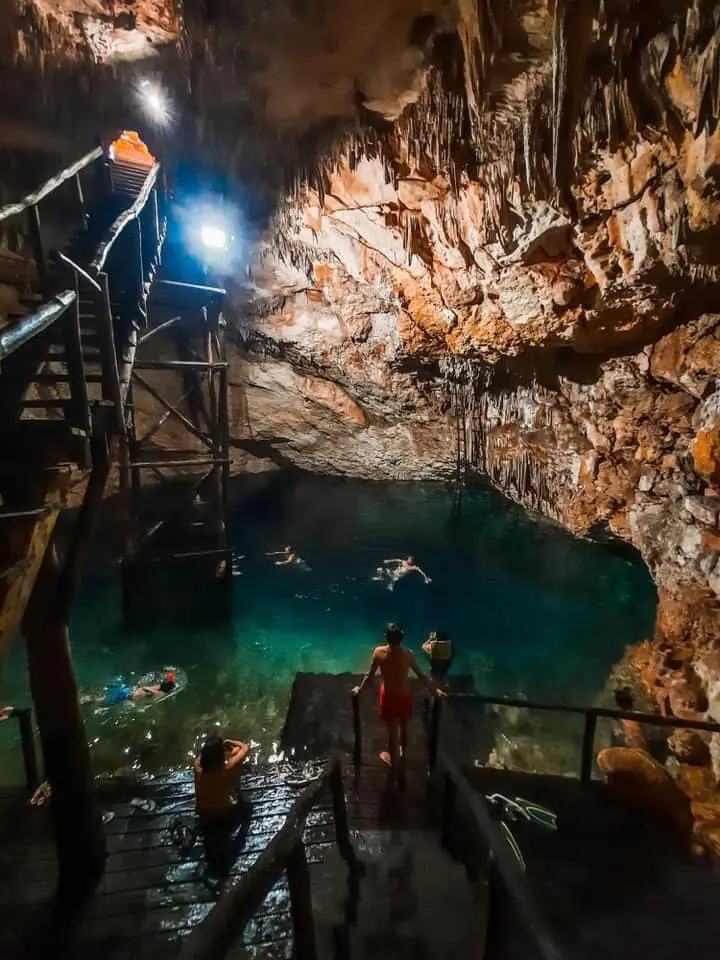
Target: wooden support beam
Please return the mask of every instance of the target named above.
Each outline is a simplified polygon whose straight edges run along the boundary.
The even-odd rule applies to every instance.
[[[187,430],[213,452],[216,452],[214,443],[209,437],[200,430],[168,400],[164,397],[134,369],[132,374],[134,382],[138,383],[142,388],[168,411],[173,416],[183,424]]]
[[[21,521],[12,521],[14,529],[5,531],[3,554],[15,565],[9,568],[7,576],[0,578],[0,659],[4,655],[12,637],[18,629],[34,587],[44,556],[52,537],[59,513],[61,504],[57,502],[43,507],[47,511],[36,517]]]
[[[26,642],[30,683],[41,740],[46,775],[52,789],[52,800],[49,811],[54,832],[58,859],[58,902],[72,904],[99,879],[105,863],[105,845],[99,805],[93,776],[87,739],[78,702],[78,694],[70,653],[67,622],[63,614],[61,598],[61,573],[55,549],[51,546],[44,556],[25,615],[22,627]]]
[[[180,468],[211,465],[220,466],[227,462],[221,458],[201,458],[178,460],[171,460],[165,461],[161,460],[145,461],[132,461],[130,466],[137,469],[174,468]]]
[[[138,346],[139,346],[148,341],[151,337],[175,324],[183,316],[180,314],[149,330],[140,337],[138,341]]]
[[[137,553],[146,546],[149,541],[154,537],[159,530],[179,517],[188,509],[188,499],[193,497],[196,492],[214,474],[214,466],[193,482],[187,492],[187,496],[182,506],[174,511],[168,516],[156,522],[142,535],[142,539],[138,539],[135,544],[133,552]],[[152,470],[165,482],[177,484],[177,479],[171,480],[163,476],[156,468]]]
[[[201,372],[211,370],[217,370],[227,367],[227,362],[190,361],[170,360],[166,361],[156,360],[146,360],[144,361],[138,361],[135,366],[138,370],[155,370],[153,371],[168,370],[195,371]]]
[[[153,437],[162,427],[171,415],[169,410],[166,410],[150,429],[139,439],[137,441],[137,446],[140,447]],[[178,406],[186,400],[191,390],[186,390],[176,402],[175,400],[175,405]]]

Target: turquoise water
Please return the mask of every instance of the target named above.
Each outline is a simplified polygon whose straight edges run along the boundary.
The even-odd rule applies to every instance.
[[[622,546],[579,541],[547,521],[531,517],[492,490],[466,492],[458,515],[452,490],[428,484],[376,484],[301,476],[276,476],[237,480],[234,537],[241,560],[236,561],[230,621],[212,623],[207,615],[209,600],[201,588],[181,591],[174,618],[131,628],[123,625],[118,570],[108,562],[91,564],[72,616],[72,647],[79,685],[84,692],[99,691],[111,676],[143,673],[167,663],[179,664],[190,678],[186,691],[143,712],[130,708],[100,716],[87,707],[88,730],[98,771],[112,771],[128,765],[150,771],[185,763],[199,735],[217,723],[230,735],[253,739],[269,752],[282,725],[292,678],[297,671],[361,671],[387,620],[398,620],[416,650],[430,629],[448,629],[456,643],[456,672],[472,673],[479,691],[581,704],[595,702],[626,645],[647,636],[653,625],[656,596],[646,568]],[[378,563],[411,553],[432,579],[432,584],[410,575],[391,592],[371,580]],[[0,701],[28,702],[21,645],[16,644],[0,678]],[[19,765],[10,730],[0,729],[1,779],[19,777]],[[290,543],[308,563],[311,571],[276,567],[264,554]]]

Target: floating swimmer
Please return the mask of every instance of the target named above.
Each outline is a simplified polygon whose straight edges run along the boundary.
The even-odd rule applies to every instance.
[[[410,573],[415,572],[422,576],[426,585],[432,582],[431,578],[416,564],[412,555],[410,555],[405,558],[388,559],[384,561],[388,576],[390,580],[387,589],[393,592],[395,584],[403,577]],[[389,567],[393,564],[393,568]]]
[[[107,685],[104,692],[100,695],[92,694],[81,696],[80,703],[100,703],[105,709],[131,703],[138,704],[145,702],[148,706],[152,703],[160,702],[185,688],[186,684],[186,676],[179,677],[176,668],[166,667],[161,671],[157,671],[144,675],[135,686],[130,686],[121,678],[116,678]]]
[[[297,555],[294,551],[292,547],[288,545],[280,552],[269,553],[268,556],[280,556],[283,558],[275,561],[275,566],[284,566],[295,565],[308,572],[310,568],[306,561]]]

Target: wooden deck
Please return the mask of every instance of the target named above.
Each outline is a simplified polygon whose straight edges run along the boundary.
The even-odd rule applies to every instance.
[[[174,958],[185,935],[208,912],[216,898],[216,885],[207,876],[202,840],[196,839],[185,848],[176,842],[173,828],[179,823],[189,828],[194,822],[194,798],[190,774],[185,772],[143,784],[114,785],[104,791],[104,808],[116,814],[106,828],[109,855],[104,876],[87,911],[70,957],[81,959]],[[3,797],[0,813],[4,825],[0,845],[0,957],[44,956],[32,940],[46,903],[53,894],[56,870],[46,811],[30,807],[17,795]],[[253,767],[244,773],[242,797],[248,808],[247,828],[239,833],[238,856],[230,874],[240,874],[252,864],[280,826],[298,790],[285,785],[275,767]],[[247,930],[246,943],[252,955],[285,957],[290,955],[290,924],[285,883],[276,886],[261,912]],[[310,815],[306,836],[308,859],[313,865],[320,863],[334,836],[330,809],[323,804]],[[158,805],[152,814],[139,811],[128,802],[134,797],[151,799]],[[30,945],[21,951],[20,945],[30,934]]]
[[[306,836],[319,957],[359,960],[447,960],[477,956],[484,925],[484,886],[470,883],[461,856],[467,851],[467,834],[453,858],[440,843],[428,800],[423,695],[418,689],[411,731],[406,789],[398,791],[376,754],[385,745],[371,690],[361,700],[363,739],[362,761],[356,769],[349,756],[344,771],[351,834],[361,867],[350,871],[336,850],[329,797],[309,814]],[[716,864],[695,860],[668,840],[666,831],[632,815],[611,800],[600,787],[582,790],[577,781],[476,768],[465,767],[476,790],[522,796],[551,808],[559,815],[557,833],[526,824],[512,827],[528,864],[528,877],[542,913],[567,957],[635,959],[650,951],[655,960],[676,960],[679,948],[696,958],[713,957],[720,873]],[[109,853],[106,873],[83,919],[67,960],[175,960],[185,936],[212,908],[218,889],[208,876],[202,841],[178,842],[177,826],[193,826],[193,792],[189,770],[142,783],[116,782],[102,787],[103,807],[116,815],[106,827]],[[38,920],[54,889],[55,865],[45,809],[31,809],[18,793],[0,799],[0,957],[50,960],[55,954],[33,938],[41,928]],[[353,746],[351,690],[359,678],[349,674],[338,676],[298,674],[280,743],[294,757],[319,757]],[[242,773],[242,798],[247,810],[230,876],[247,871],[276,832],[301,788],[287,785],[281,766],[249,766]],[[274,887],[231,959],[291,957],[292,939],[287,887],[283,880]],[[475,760],[486,748],[486,724],[478,710],[455,714],[444,727],[458,755]],[[152,798],[157,809],[143,813],[129,802],[134,798]],[[469,677],[453,681],[456,691],[470,688]]]
[[[358,925],[376,958],[378,939],[384,939],[386,955],[422,957],[427,944],[436,943],[432,956],[450,956],[468,932],[461,924],[456,934],[439,943],[440,915],[452,903],[467,901],[468,916],[474,914],[463,870],[449,860],[434,840],[422,839],[428,825],[425,741],[420,692],[411,737],[407,787],[402,794],[388,785],[388,771],[376,757],[383,744],[372,691],[363,698],[364,762],[357,770],[349,760],[344,771],[352,838],[364,865],[362,878],[351,876],[335,850],[332,817],[328,797],[309,816],[306,835],[319,947],[324,956],[335,956],[339,938]],[[177,824],[192,827],[194,799],[189,770],[144,782],[115,782],[102,787],[103,807],[116,815],[106,828],[109,855],[105,874],[87,910],[68,957],[72,960],[164,960],[176,957],[184,938],[212,907],[217,889],[208,879],[202,841],[198,839],[184,848],[176,842]],[[36,936],[55,885],[55,862],[46,809],[29,807],[20,793],[0,799],[0,957],[51,956],[43,945],[38,953]],[[334,749],[352,747],[352,711],[349,691],[360,677],[301,674],[296,680],[281,742],[287,754],[321,757]],[[248,811],[247,828],[240,833],[232,877],[248,869],[278,829],[300,788],[287,786],[278,765],[247,767],[242,774],[242,797]],[[289,958],[292,948],[288,893],[284,880],[275,887],[245,934],[244,953],[237,949],[232,957]],[[406,917],[394,939],[382,931],[391,914]],[[150,814],[131,806],[132,798],[152,799],[157,808]],[[468,678],[456,681],[458,689],[468,688]],[[414,905],[408,918],[407,894]],[[353,957],[362,955],[356,942]]]

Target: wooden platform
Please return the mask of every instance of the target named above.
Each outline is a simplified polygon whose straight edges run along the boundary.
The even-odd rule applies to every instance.
[[[184,849],[175,841],[173,828],[179,823],[189,828],[194,822],[194,797],[190,772],[184,772],[147,783],[118,785],[103,789],[103,807],[116,815],[106,828],[109,855],[105,875],[89,907],[70,956],[75,960],[120,960],[175,957],[184,936],[210,910],[216,898],[216,887],[207,876],[202,841],[197,839]],[[20,794],[3,797],[0,803],[0,957],[38,956],[21,950],[21,941],[38,928],[38,918],[44,917],[43,907],[54,892],[56,869],[46,810],[30,808]],[[251,767],[243,774],[242,797],[248,808],[247,828],[239,835],[238,856],[231,874],[242,873],[254,862],[279,827],[299,790],[286,786],[275,767]],[[274,889],[261,911],[246,932],[249,956],[286,957],[291,951],[287,888],[283,882]],[[333,830],[330,809],[322,804],[309,818],[306,838],[308,859],[312,865],[321,864],[325,849],[332,845]],[[157,805],[153,813],[142,813],[129,803],[134,797],[152,799]]]
[[[362,762],[356,768],[348,755],[344,773],[352,839],[361,867],[351,871],[337,854],[328,797],[308,817],[306,838],[319,957],[361,960],[460,960],[477,956],[485,919],[484,887],[469,883],[463,861],[468,835],[449,847],[456,859],[441,845],[429,802],[422,692],[417,689],[405,790],[398,790],[377,758],[385,732],[377,719],[373,692],[368,690],[361,701],[363,736]],[[609,798],[600,785],[584,790],[577,781],[478,768],[468,761],[464,769],[477,791],[525,797],[553,809],[559,817],[556,834],[528,824],[513,827],[528,868],[528,877],[542,913],[567,958],[633,960],[648,953],[655,960],[675,960],[680,950],[697,959],[714,956],[717,904],[720,900],[720,872],[716,864],[695,860],[669,840],[665,829],[633,815]],[[103,807],[116,815],[106,827],[109,853],[106,873],[85,915],[68,960],[174,960],[187,933],[211,910],[218,890],[208,876],[202,841],[193,837],[186,845],[178,841],[178,827],[192,827],[194,799],[189,770],[142,783],[115,782],[102,788]],[[52,952],[22,952],[28,935],[38,931],[42,907],[54,893],[55,863],[45,809],[30,808],[20,794],[0,798],[0,957],[52,959]],[[310,758],[353,747],[351,690],[359,677],[300,674],[296,679],[281,740],[286,753]],[[300,788],[287,785],[280,766],[250,766],[242,772],[242,795],[247,811],[231,876],[247,870],[276,833]],[[292,941],[287,886],[278,882],[230,958],[283,958],[292,956]],[[445,731],[457,756],[475,761],[486,747],[488,725],[480,711],[460,711],[450,715]],[[142,813],[130,803],[133,798],[153,799],[156,809]],[[453,689],[470,689],[471,681],[461,677],[453,681]],[[515,956],[529,955],[522,946]]]
[[[634,814],[611,797],[600,782],[586,789],[575,779],[474,768],[465,772],[475,787],[485,795],[499,792],[511,797],[520,796],[554,810],[558,819],[557,833],[527,823],[512,827],[527,864],[527,875],[541,911],[566,958],[580,957],[584,960],[633,960],[646,956],[659,960],[677,960],[678,955],[707,959],[717,954],[717,906],[720,901],[720,863],[693,856],[670,835],[667,827],[640,814]]]

